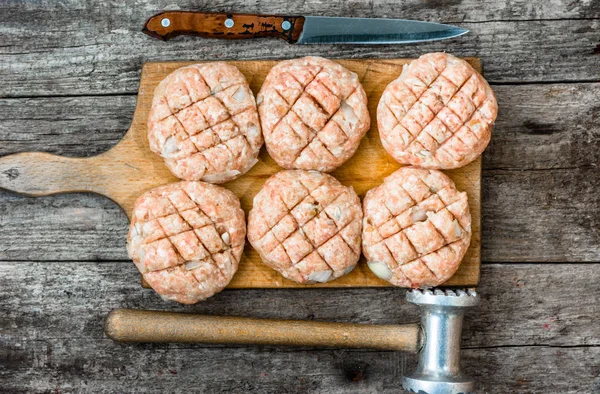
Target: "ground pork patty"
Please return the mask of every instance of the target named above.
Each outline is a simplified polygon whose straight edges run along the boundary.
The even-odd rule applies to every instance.
[[[257,97],[257,102],[267,149],[272,158],[283,168],[294,169],[315,170],[329,172],[340,166],[354,154],[370,125],[370,119],[367,107],[367,97],[357,75],[335,62],[319,57],[305,57],[281,62],[271,69]]]
[[[167,166],[175,176],[187,180],[201,180],[213,183],[221,183],[234,179],[248,171],[257,161],[257,157],[263,142],[254,96],[244,76],[235,66],[222,62],[196,64],[180,68],[168,75],[156,88],[148,120],[148,138],[151,150],[164,158]]]
[[[480,155],[488,145],[491,135],[491,128],[497,116],[498,106],[494,93],[484,78],[465,61],[444,53],[430,53],[422,56],[403,68],[402,74],[387,86],[379,102],[377,113],[378,128],[384,149],[399,163],[416,165],[425,168],[437,168],[444,169],[457,168],[468,164]]]
[[[267,265],[278,271],[285,277],[300,283],[327,282],[350,272],[356,265],[360,256],[360,241],[362,222],[362,212],[359,198],[352,188],[343,186],[332,176],[314,171],[291,170],[280,172],[269,178],[254,199],[253,207],[248,216],[248,239]]]
[[[136,201],[129,230],[127,247],[129,255],[149,285],[158,293],[165,298],[186,304],[191,304],[205,299],[222,290],[230,281],[237,270],[244,246],[246,231],[244,213],[236,196],[230,191],[221,187],[202,182],[179,182],[156,188],[145,193]]]
[[[407,167],[403,167],[387,177],[381,185],[371,190],[366,194],[363,204],[364,213],[362,245],[364,254],[372,271],[379,277],[397,286],[408,287],[436,286],[443,283],[454,274],[469,246],[471,237],[471,218],[466,193],[457,191],[454,184],[446,175],[439,171]]]

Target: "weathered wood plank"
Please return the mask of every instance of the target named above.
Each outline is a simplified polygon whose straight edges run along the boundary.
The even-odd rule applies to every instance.
[[[399,393],[401,386],[401,375],[415,370],[417,356],[393,352],[334,350],[311,350],[256,348],[203,348],[191,345],[121,345],[106,339],[82,339],[54,338],[6,345],[0,348],[0,391],[14,393],[85,392],[180,393],[189,392],[212,393],[360,393]],[[462,352],[463,367],[477,383],[477,392],[494,393],[596,393],[600,388],[599,371],[600,347],[566,348],[518,347],[514,348],[469,349]]]
[[[44,151],[66,156],[91,156],[106,151],[122,138],[132,121],[137,96],[92,96],[87,97],[20,99],[0,99],[0,156],[12,153],[31,151]]]
[[[381,324],[413,323],[418,321],[418,309],[404,301],[405,290],[401,289],[328,289],[292,290],[288,289],[266,290],[227,290],[208,300],[193,306],[166,303],[150,289],[142,289],[139,285],[139,276],[133,264],[126,262],[100,263],[70,262],[1,262],[0,267],[0,317],[0,338],[11,343],[49,338],[104,339],[102,328],[104,318],[110,310],[120,307],[268,318],[301,319]],[[465,347],[548,345],[555,346],[600,345],[600,326],[594,323],[600,313],[597,301],[600,297],[600,264],[512,265],[483,265],[481,284],[478,288],[482,297],[481,306],[468,312],[463,337]]]
[[[600,142],[600,83],[524,85],[493,86],[499,103],[499,115],[493,129],[493,137],[484,155],[484,169],[489,171],[493,169],[524,170],[538,170],[558,168],[593,167],[600,163],[600,150],[596,148]]]
[[[516,348],[474,349],[463,351],[463,366],[479,384],[475,392],[490,393],[598,393],[600,389],[599,365],[600,355],[600,347],[570,348],[520,347]]]
[[[574,169],[558,169],[539,171],[514,171],[494,170],[486,171],[483,176],[482,259],[489,262],[521,262],[600,261],[600,202],[597,192],[599,182],[597,167]]]
[[[111,392],[123,390],[123,385],[135,381],[135,386],[126,386],[133,392],[157,392],[164,391],[292,393],[398,392],[402,374],[415,368],[416,356],[392,352],[271,348],[230,348],[195,345],[123,345],[105,339],[102,332],[103,319],[108,311],[117,307],[147,308],[216,314],[376,323],[416,322],[418,318],[416,308],[403,302],[404,291],[395,289],[240,290],[224,292],[207,301],[191,307],[165,303],[151,291],[139,288],[137,272],[131,263],[50,263],[4,262],[0,264],[0,386],[0,392],[95,391]],[[484,265],[479,290],[483,297],[481,307],[468,313],[463,333],[463,363],[465,370],[480,382],[480,392],[495,393],[519,392],[536,393],[559,392],[570,393],[593,392],[599,389],[600,329],[597,325],[600,271],[595,263],[562,265]]]
[[[125,244],[128,226],[127,217],[120,207],[105,197],[91,194],[68,194],[37,198],[19,196],[13,193],[0,190],[0,259],[11,260],[120,260],[127,259]]]
[[[544,261],[565,262],[600,261],[599,230],[600,205],[596,191],[599,177],[597,169],[591,168],[557,169],[538,171],[514,171],[498,170],[484,171],[483,177],[482,220],[482,262],[531,262]],[[35,198],[19,196],[0,190],[0,221],[4,229],[0,233],[0,258],[6,260],[105,260],[126,259],[125,237],[128,224],[125,214],[110,201],[100,196],[76,194]]]
[[[600,261],[600,201],[595,190],[600,178],[597,168],[600,156],[597,146],[600,141],[600,83],[581,84],[494,86],[500,102],[500,112],[491,144],[484,155],[482,259],[488,262],[512,261]],[[88,195],[59,196],[36,199],[0,192],[0,222],[5,230],[0,232],[0,259],[11,260],[109,260],[126,259],[124,246],[126,219],[119,209],[110,202],[100,197]],[[72,156],[82,156],[105,150],[117,142],[128,125],[135,105],[135,96],[48,98],[28,99],[0,99],[0,145],[0,155],[30,150],[41,150]],[[54,116],[60,128],[48,121]],[[72,113],[63,109],[73,107]]]
[[[489,148],[484,155],[482,246],[482,256],[485,261],[600,261],[600,198],[596,190],[600,180],[598,173],[600,133],[598,118],[600,111],[600,84],[558,84],[543,86],[496,86],[500,108],[500,113]],[[571,260],[568,255],[577,256]]]
[[[116,3],[112,7],[88,6],[79,1],[63,10],[59,3],[38,6],[16,3],[0,17],[0,33],[3,42],[0,48],[0,73],[3,77],[0,96],[75,95],[137,93],[141,66],[144,61],[287,58],[313,54],[337,58],[380,58],[415,57],[431,51],[447,51],[459,56],[482,57],[488,81],[498,82],[599,80],[597,31],[600,27],[600,19],[560,19],[536,21],[518,20],[520,7],[499,3],[505,12],[494,6],[489,14],[476,10],[486,8],[471,1],[457,2],[421,2],[411,13],[402,12],[403,8],[412,9],[408,4],[398,9],[392,3],[376,6],[365,1],[364,6],[374,6],[369,16],[424,18],[432,14],[424,11],[442,7],[443,11],[432,11],[448,20],[471,30],[470,34],[453,40],[402,46],[393,45],[371,46],[331,45],[290,45],[280,40],[205,40],[192,37],[181,37],[166,43],[146,36],[139,31],[148,17],[163,7],[170,8],[167,2],[157,5],[141,4],[137,7]],[[310,2],[305,10],[317,15],[330,14],[342,16],[364,15],[350,6],[332,7],[329,2]],[[304,9],[299,0],[294,4],[280,1],[272,5],[256,4],[256,12],[288,13],[295,9]],[[209,7],[216,10],[234,9],[252,12],[253,7],[211,3]],[[578,7],[584,15],[598,15],[598,5]],[[543,9],[524,13],[555,15],[551,4]],[[471,14],[487,16],[471,22],[458,22],[457,18],[469,20]],[[516,16],[504,19],[514,9]]]
[[[79,0],[66,0],[60,4],[16,1],[9,2],[4,8],[11,12],[26,12],[29,16],[41,19],[50,12],[60,12],[55,16],[69,22],[83,13],[91,14],[86,16],[97,22],[104,22],[96,28],[109,31],[117,24],[125,24],[140,13],[147,17],[163,9],[200,10],[209,10],[217,12],[276,13],[299,15],[345,15],[359,17],[396,17],[388,14],[397,14],[409,19],[418,19],[451,23],[463,21],[518,20],[527,21],[545,19],[583,19],[600,18],[600,7],[598,3],[590,0],[578,1],[563,1],[559,0],[539,1],[515,0],[511,1],[477,0],[415,2],[408,0],[393,1],[387,0],[356,0],[351,3],[339,2],[328,4],[319,1],[281,0],[271,0],[267,2],[247,2],[239,0],[228,1],[218,0],[204,5],[192,0],[183,0],[173,3],[163,0],[136,1],[130,8],[118,2],[104,4],[90,3]],[[11,20],[7,17],[3,22]]]

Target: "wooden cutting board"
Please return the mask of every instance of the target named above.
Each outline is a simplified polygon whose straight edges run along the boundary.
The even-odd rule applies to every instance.
[[[164,184],[178,181],[165,166],[162,158],[150,151],[147,139],[147,117],[156,85],[173,70],[194,62],[145,63],[142,72],[137,104],[131,126],[121,141],[106,153],[87,158],[69,158],[38,152],[14,154],[0,158],[0,188],[28,195],[39,196],[69,192],[94,192],[108,197],[121,206],[129,218],[135,201],[145,191]],[[353,187],[362,199],[368,190],[380,184],[384,178],[400,167],[384,150],[379,139],[376,118],[376,107],[386,85],[399,75],[403,65],[409,63],[411,59],[362,59],[336,61],[358,74],[367,94],[372,127],[362,141],[357,152],[349,161],[332,173],[342,184]],[[228,288],[344,287],[382,287],[391,285],[373,275],[362,258],[357,268],[348,275],[328,283],[308,285],[300,285],[285,279],[275,271],[264,265],[258,255],[247,243],[238,271]],[[478,284],[480,268],[480,249],[481,157],[472,163],[462,168],[445,172],[454,180],[458,189],[468,193],[472,220],[472,238],[470,247],[458,271],[445,285],[450,286],[474,286]],[[253,198],[266,179],[282,169],[269,157],[263,146],[258,163],[244,176],[224,185],[238,195],[246,214],[251,207]],[[268,72],[277,60],[231,61],[246,77],[256,96]],[[471,58],[466,60],[481,73],[480,60]]]

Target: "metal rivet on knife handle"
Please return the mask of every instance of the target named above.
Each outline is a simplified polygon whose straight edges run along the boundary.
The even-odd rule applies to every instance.
[[[224,23],[227,28],[231,28],[233,27],[235,23],[234,23],[233,19],[229,18],[227,19],[226,19]]]

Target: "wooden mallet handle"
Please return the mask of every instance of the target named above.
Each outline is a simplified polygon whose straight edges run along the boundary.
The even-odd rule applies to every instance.
[[[167,342],[190,343],[254,345],[274,345],[345,348],[366,348],[417,352],[420,345],[420,329],[418,324],[394,325],[374,325],[293,320],[281,320],[203,315],[180,313],[126,309],[116,309],[109,314],[105,323],[105,332],[108,337],[118,342]]]

